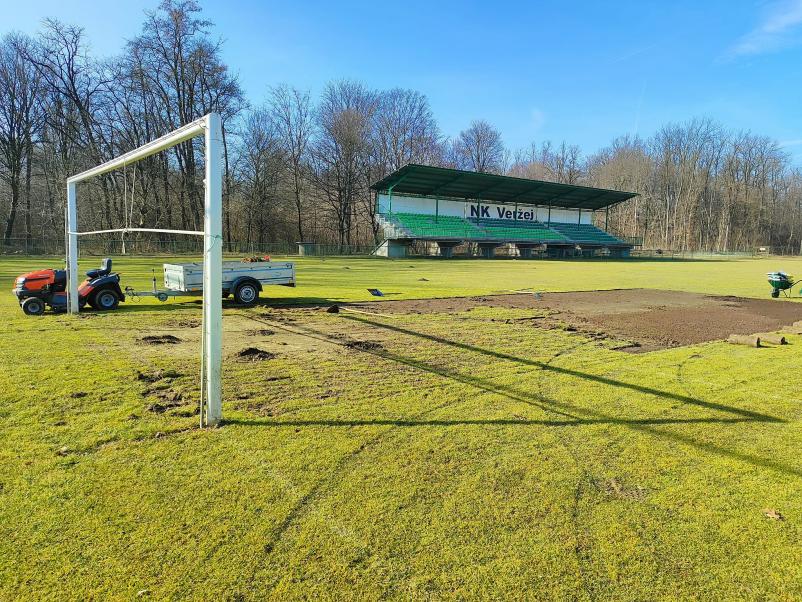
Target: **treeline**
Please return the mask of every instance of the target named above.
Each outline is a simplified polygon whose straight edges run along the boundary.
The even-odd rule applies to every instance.
[[[63,236],[66,177],[128,151],[214,110],[222,115],[224,130],[224,233],[228,244],[262,245],[303,240],[336,245],[371,245],[379,241],[371,183],[410,162],[444,166],[635,191],[641,196],[612,210],[609,228],[621,236],[643,237],[646,248],[734,251],[770,244],[777,251],[798,253],[802,244],[802,176],[775,141],[748,133],[730,132],[707,118],[665,127],[649,139],[621,138],[593,156],[584,157],[577,145],[543,143],[510,153],[497,129],[478,119],[453,139],[442,134],[425,95],[408,89],[374,90],[357,81],[332,81],[318,98],[287,85],[273,86],[262,103],[249,102],[221,55],[221,47],[195,0],[166,0],[146,17],[140,32],[116,58],[92,57],[82,28],[47,19],[36,37],[9,32],[0,43],[0,214],[3,244]],[[82,229],[141,227],[201,229],[203,217],[203,147],[197,139],[81,186],[79,220]]]

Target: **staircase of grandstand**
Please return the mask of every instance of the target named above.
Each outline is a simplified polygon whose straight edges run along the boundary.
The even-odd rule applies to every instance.
[[[600,229],[590,225],[553,223],[549,226],[541,222],[530,222],[495,219],[484,219],[478,222],[454,216],[438,216],[423,214],[393,213],[377,215],[377,219],[384,229],[386,238],[411,238],[481,240],[492,240],[518,242],[569,243],[622,244],[620,240]]]

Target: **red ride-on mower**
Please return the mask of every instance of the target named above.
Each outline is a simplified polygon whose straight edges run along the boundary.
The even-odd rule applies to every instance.
[[[17,278],[13,291],[26,315],[42,315],[48,305],[55,311],[67,311],[67,275],[66,270],[46,269],[23,274]],[[87,278],[78,288],[79,298],[79,305],[82,309],[87,303],[96,310],[111,310],[116,309],[120,301],[124,301],[124,295],[121,290],[119,273],[112,273],[112,259],[104,258],[100,269],[91,270],[86,274]]]

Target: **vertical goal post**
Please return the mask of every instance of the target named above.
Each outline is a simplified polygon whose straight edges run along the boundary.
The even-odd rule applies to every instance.
[[[67,183],[66,237],[67,261],[67,306],[69,314],[77,314],[80,308],[78,290],[78,241],[80,236],[110,232],[160,232],[203,236],[203,330],[201,348],[201,426],[215,426],[222,418],[221,366],[222,362],[222,200],[223,154],[221,117],[216,113],[210,113],[161,137],[107,162],[68,178]],[[201,135],[205,138],[204,224],[203,231],[193,231],[151,228],[125,228],[79,232],[77,217],[77,183],[126,166]]]

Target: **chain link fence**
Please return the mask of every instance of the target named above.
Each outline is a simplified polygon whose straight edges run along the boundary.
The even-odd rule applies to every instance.
[[[85,256],[154,255],[174,256],[203,254],[203,238],[198,235],[180,240],[166,240],[126,237],[124,241],[120,238],[100,237],[83,238],[80,242],[80,255]],[[65,256],[64,239],[36,238],[13,238],[7,241],[0,242],[0,255],[40,255]],[[262,243],[235,241],[225,241],[224,252],[249,256],[275,255],[279,256],[299,254],[299,244],[294,242],[278,243]],[[304,256],[352,256],[372,254],[375,246],[304,243]]]

